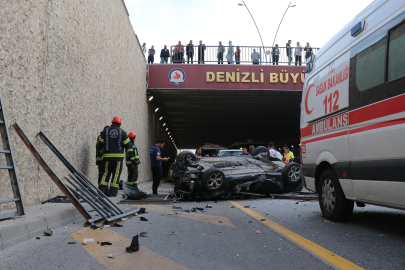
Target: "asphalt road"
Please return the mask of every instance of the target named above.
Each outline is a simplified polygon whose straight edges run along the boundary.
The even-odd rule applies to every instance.
[[[55,230],[52,237],[40,236],[40,240],[32,239],[7,249],[0,253],[0,269],[187,269],[331,269],[335,268],[350,269],[405,269],[405,212],[396,210],[368,205],[364,208],[357,208],[349,221],[340,223],[330,222],[322,218],[317,201],[275,200],[267,198],[255,200],[206,202],[191,202],[166,205],[155,205],[148,207],[148,213],[143,215],[148,221],[139,221],[139,217],[133,217],[121,222],[123,227],[92,230],[79,224],[74,224]],[[139,238],[140,250],[131,254],[125,252],[125,247],[129,245],[133,236],[146,231],[148,236]],[[212,206],[203,213],[174,212],[172,206],[180,207],[184,210],[196,207],[204,207],[208,204]],[[87,246],[67,243],[90,236],[95,238],[95,243]],[[97,241],[110,241],[113,245],[104,247],[99,245]],[[123,205],[124,210],[133,206]],[[114,254],[114,258],[108,258],[108,254]]]

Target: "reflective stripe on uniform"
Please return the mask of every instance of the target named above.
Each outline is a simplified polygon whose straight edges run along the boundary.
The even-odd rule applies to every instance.
[[[131,157],[130,160],[135,160],[135,157]]]
[[[96,157],[96,159],[97,161],[102,160],[103,160],[103,157]]]
[[[101,138],[101,135],[98,140],[101,142],[104,142],[104,139]]]
[[[124,158],[125,154],[123,153],[112,153],[110,154],[104,154],[103,157],[120,157]]]
[[[126,161],[126,164],[132,164],[134,162],[130,161]]]
[[[127,139],[123,141],[123,143],[124,145],[130,142],[130,139],[128,137]]]
[[[105,165],[105,171],[103,175],[99,185],[103,185],[107,186],[107,182],[105,180],[108,174],[108,170],[109,162],[108,160]]]
[[[127,149],[127,152],[131,152],[132,151],[133,153],[133,149]]]
[[[121,161],[118,161],[117,163],[116,170],[114,176],[113,181],[110,186],[113,187],[117,187],[117,188],[119,187],[117,183],[118,178],[120,171]]]
[[[139,155],[137,155],[136,154],[135,159],[139,159]]]

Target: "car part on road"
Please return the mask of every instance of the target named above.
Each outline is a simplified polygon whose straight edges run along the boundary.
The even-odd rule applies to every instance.
[[[141,237],[147,237],[147,232],[142,232],[138,235]]]
[[[156,195],[156,194],[145,199],[139,200],[135,200],[125,199],[120,201],[120,204],[163,204],[172,204],[173,202],[173,200],[171,199],[169,194],[164,194]]]
[[[49,227],[48,230],[45,230],[44,233],[45,236],[52,236],[53,232]]]
[[[124,182],[122,184],[122,189],[127,197],[127,199],[136,200],[146,199],[147,198],[152,196],[151,194],[147,194],[142,191],[140,191],[137,187],[133,187]]]
[[[139,246],[138,235],[137,235],[133,237],[131,244],[129,247],[126,247],[126,251],[130,253],[131,253],[135,252],[139,250]]]
[[[61,161],[72,174],[64,178],[69,184],[62,181],[50,167],[39,152],[16,122],[13,126],[20,137],[37,160],[45,171],[60,189],[87,221],[86,225],[93,225],[97,222],[109,223],[134,214],[140,210],[138,209],[133,209],[124,213],[119,207],[115,204],[102,192],[83,174],[76,170],[76,168],[69,162],[49,139],[45,135],[41,130],[38,135],[41,139]],[[82,204],[82,202],[88,203],[94,210],[97,213],[93,218],[90,214],[90,210],[86,210]]]
[[[42,204],[49,203],[71,203],[71,201],[65,196],[58,196],[54,197],[42,202]]]
[[[100,245],[103,246],[112,245],[112,243],[110,242],[101,242]]]
[[[326,169],[321,175],[320,180],[318,186],[318,194],[319,202],[322,213],[324,217],[332,221],[344,221],[350,218],[353,211],[354,202],[346,199],[337,177],[332,169]]]
[[[269,157],[269,150],[264,146],[255,148],[254,156],[211,157],[205,157],[195,160],[193,152],[187,151],[182,151],[178,157],[177,164],[182,164],[178,168],[178,172],[173,172],[173,176],[175,185],[174,192],[171,194],[174,200],[209,200],[224,199],[237,196],[241,197],[258,196],[291,192],[300,189],[302,181],[300,173],[300,165],[294,162],[286,164],[280,160]]]

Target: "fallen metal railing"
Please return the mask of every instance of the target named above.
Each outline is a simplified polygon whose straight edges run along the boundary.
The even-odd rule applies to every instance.
[[[20,137],[37,160],[45,171],[60,189],[87,221],[87,225],[93,225],[98,222],[110,223],[134,214],[140,210],[137,208],[124,212],[115,204],[102,192],[83,174],[76,170],[76,169],[63,155],[59,150],[46,136],[42,131],[38,135],[41,139],[62,162],[72,174],[65,178],[67,183],[63,182],[50,167],[36,148],[16,122],[13,126]],[[88,203],[99,216],[92,217],[89,212],[91,210],[86,210],[81,203],[81,201]]]

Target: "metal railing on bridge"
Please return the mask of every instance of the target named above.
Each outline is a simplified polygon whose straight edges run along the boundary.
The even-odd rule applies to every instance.
[[[278,51],[278,55],[276,52],[276,47],[248,46],[223,46],[223,51],[222,56],[218,51],[219,46],[202,46],[194,45],[191,50],[185,45],[179,50],[176,44],[175,45],[170,46],[170,56],[169,63],[178,64],[202,64],[206,63],[227,64],[247,64],[270,65],[295,65],[296,60],[295,55],[296,49],[300,51],[300,47],[290,47],[291,53],[289,58],[287,52],[287,47],[277,47]],[[297,61],[297,65],[306,65],[306,56],[316,53],[320,48],[311,48],[308,55],[306,48],[302,45],[301,52],[301,64],[298,58]],[[160,56],[160,54],[156,54],[156,56]],[[161,63],[163,63],[159,57]]]

